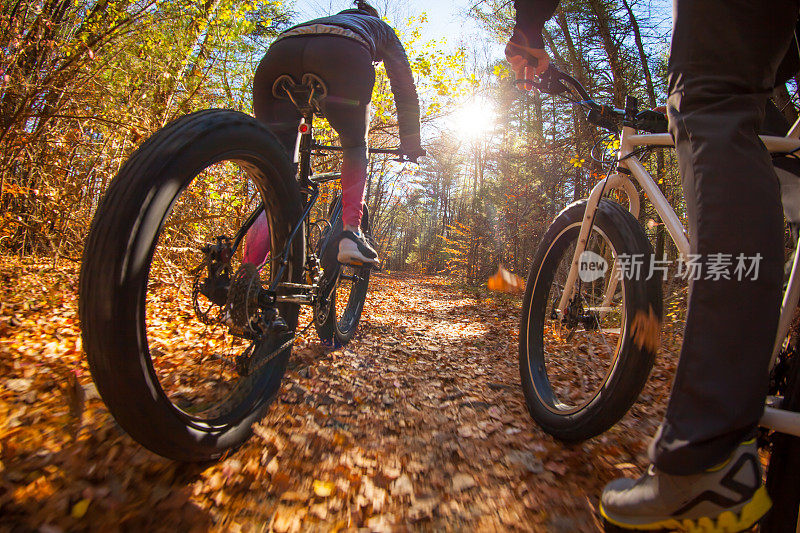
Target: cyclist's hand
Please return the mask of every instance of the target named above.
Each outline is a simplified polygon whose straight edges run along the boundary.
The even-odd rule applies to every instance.
[[[421,147],[417,146],[419,147],[408,149],[402,147],[403,152],[408,160],[416,164],[418,158],[426,155],[426,151]]]
[[[506,57],[510,64],[515,75],[516,79],[529,79],[533,76],[537,76],[543,73],[547,68],[550,61],[550,57],[544,49],[539,49],[527,47],[511,41],[510,40],[505,49]],[[526,85],[525,88],[529,91],[532,87]]]

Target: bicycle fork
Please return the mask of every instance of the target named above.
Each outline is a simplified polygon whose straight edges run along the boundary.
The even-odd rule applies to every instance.
[[[634,217],[638,218],[640,207],[639,193],[630,178],[634,177],[652,202],[679,251],[684,256],[689,253],[689,242],[682,225],[661,191],[652,179],[642,179],[641,175],[650,177],[643,165],[636,157],[632,157],[637,146],[648,145],[660,145],[667,146],[671,144],[671,140],[667,138],[658,143],[647,142],[652,136],[639,136],[634,128],[626,126],[622,128],[616,170],[595,185],[589,196],[566,286],[556,310],[562,315],[573,296],[574,286],[579,274],[580,259],[587,246],[597,208],[602,196],[606,190],[622,190],[628,199],[628,209]],[[620,280],[619,266],[615,255],[611,279],[606,289],[601,307],[597,311],[603,312],[607,311]]]
[[[597,209],[603,193],[607,190],[622,190],[626,195],[629,202],[629,210],[634,217],[638,217],[640,202],[638,193],[627,175],[617,170],[596,184],[592,190],[588,199],[575,250],[565,286],[556,309],[559,318],[563,318],[565,311],[574,295],[575,285],[579,275],[581,257],[586,250]],[[611,267],[611,278],[606,289],[603,300],[600,307],[588,309],[601,313],[608,311],[619,280],[619,268],[615,257],[614,263]]]

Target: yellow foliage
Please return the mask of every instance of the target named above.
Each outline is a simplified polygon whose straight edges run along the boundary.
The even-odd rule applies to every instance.
[[[585,161],[586,160],[575,155],[572,159],[571,157],[570,163],[573,167],[577,168],[581,168],[583,165]]]
[[[82,518],[86,513],[88,509],[90,503],[89,499],[84,498],[73,505],[71,512],[71,516],[76,519]]]

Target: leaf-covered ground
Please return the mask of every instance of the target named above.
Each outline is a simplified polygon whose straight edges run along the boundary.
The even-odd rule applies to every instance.
[[[632,411],[605,435],[571,447],[553,440],[534,425],[524,406],[517,365],[518,300],[459,290],[446,278],[395,274],[374,276],[358,337],[347,348],[325,353],[311,334],[295,348],[279,399],[245,446],[215,464],[189,465],[167,461],[142,449],[119,429],[96,394],[81,350],[76,312],[77,268],[1,259],[0,270],[0,530],[20,531],[121,530],[325,531],[338,530],[470,530],[597,531],[596,504],[602,486],[613,477],[638,475],[646,464],[646,445],[663,413],[675,361],[674,350],[662,350],[648,386]],[[664,343],[672,348],[679,339],[667,332]]]

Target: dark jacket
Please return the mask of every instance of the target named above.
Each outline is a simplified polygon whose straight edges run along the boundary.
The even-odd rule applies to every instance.
[[[314,26],[332,26],[344,29],[356,34],[358,38],[352,40],[367,47],[375,62],[383,61],[395,99],[398,112],[398,120],[401,143],[406,151],[420,149],[420,114],[418,98],[412,72],[404,49],[393,28],[380,19],[357,9],[350,9],[331,16],[303,22],[287,30],[283,34],[291,34],[299,28]],[[317,35],[337,35],[337,33],[328,33],[323,30]]]
[[[514,4],[516,11],[516,22],[511,40],[512,43],[532,48],[543,49],[542,30],[545,23],[553,14],[558,6],[559,0],[514,0]]]

